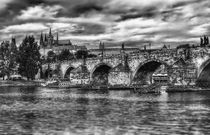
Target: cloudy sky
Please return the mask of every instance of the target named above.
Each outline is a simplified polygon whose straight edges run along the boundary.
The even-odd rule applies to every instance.
[[[170,44],[174,46],[181,43],[199,43],[199,36],[210,34],[210,0],[0,0],[0,40],[7,40],[13,36],[19,41],[27,34],[34,34],[38,39],[41,32],[47,32],[51,26],[53,33],[59,31],[59,37],[63,39],[71,39],[74,44],[83,45],[87,45],[87,47],[92,48],[97,47],[100,41],[104,42],[106,46],[110,46],[114,47],[119,45],[124,42],[128,47],[140,47],[146,44],[151,43],[153,47],[157,47],[163,44]]]

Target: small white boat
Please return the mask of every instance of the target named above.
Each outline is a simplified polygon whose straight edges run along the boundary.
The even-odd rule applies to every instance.
[[[54,84],[55,84],[59,81],[54,81],[56,80],[52,81],[48,81],[44,83],[41,83],[41,86],[48,86]]]
[[[42,85],[40,86],[47,87],[53,87],[51,86],[55,87],[59,85],[59,79],[57,77],[53,77],[51,78],[45,82],[40,84]]]

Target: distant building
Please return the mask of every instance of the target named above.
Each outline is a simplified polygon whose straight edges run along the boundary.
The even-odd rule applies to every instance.
[[[103,53],[104,57],[108,56],[117,55],[121,56],[120,55],[122,48],[118,47],[117,49],[117,47],[113,48],[106,48],[104,43],[99,42],[101,43],[99,43],[99,48],[94,49],[90,49],[89,52],[89,53],[101,56]],[[129,54],[135,52],[133,51],[138,51],[141,49],[137,48],[126,48],[124,44],[123,45],[124,48],[122,49],[127,53]]]
[[[45,34],[41,33],[40,39],[39,43],[41,48],[40,47],[41,53],[46,56],[48,51],[52,51],[56,53],[57,54],[61,52],[63,50],[69,50],[71,52],[76,52],[78,50],[87,50],[86,46],[81,46],[73,45],[71,41],[69,40],[59,40],[58,32],[56,38],[56,40],[54,37],[52,33],[51,29],[50,27],[49,34]]]

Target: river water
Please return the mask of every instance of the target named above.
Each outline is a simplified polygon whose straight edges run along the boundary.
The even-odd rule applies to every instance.
[[[0,88],[0,134],[13,134],[17,135],[21,134],[48,135],[87,135],[119,135],[158,134],[196,134],[194,135],[210,134],[210,92],[190,93],[164,93],[160,95],[152,94],[139,95],[129,91],[102,91],[98,92],[88,91],[80,91],[73,89],[62,89],[30,88]]]

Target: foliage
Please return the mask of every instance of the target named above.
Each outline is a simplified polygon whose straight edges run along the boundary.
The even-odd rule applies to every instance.
[[[94,58],[98,56],[94,54],[88,54],[88,58]]]
[[[49,51],[47,54],[47,62],[52,62],[56,61],[56,55],[53,51]]]
[[[59,78],[61,74],[61,65],[59,65],[61,64],[57,65],[55,70],[54,70],[53,74],[57,75]]]
[[[39,47],[35,41],[34,37],[32,36],[26,36],[19,47],[17,62],[19,63],[19,67],[18,70],[21,75],[27,77],[28,81],[30,78],[31,80],[35,79],[35,75],[37,74],[40,67],[40,63],[41,59],[40,58]]]
[[[77,60],[78,59],[87,58],[88,54],[88,52],[84,50],[78,50],[75,55],[76,55]]]
[[[7,42],[2,42],[0,48],[0,58],[1,56],[0,68],[1,72],[0,74],[4,79],[4,75],[5,76],[9,77],[11,74],[15,72],[17,66],[16,59],[17,54],[17,50],[16,46],[11,43],[8,42],[10,41],[5,41]]]
[[[70,51],[66,49],[67,50],[62,50],[62,52],[58,55],[58,59],[61,60],[70,60],[74,58],[74,56],[71,52],[70,54]]]
[[[57,60],[61,61],[64,60],[71,60],[76,58],[77,59],[90,58],[94,58],[98,56],[94,54],[89,54],[88,51],[84,50],[78,50],[75,54],[71,53],[68,49],[64,49],[66,50],[62,50],[61,53],[56,55],[53,51],[49,51],[47,54],[47,58],[46,59],[42,58],[42,61],[49,63],[54,62]]]

